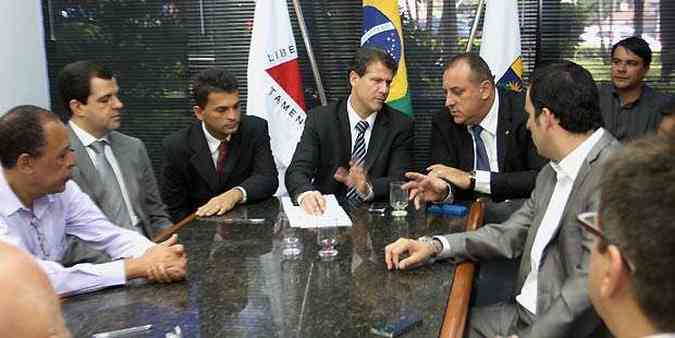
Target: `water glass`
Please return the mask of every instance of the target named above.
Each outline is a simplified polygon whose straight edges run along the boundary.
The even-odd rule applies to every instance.
[[[390,205],[393,209],[392,214],[394,216],[403,216],[407,215],[406,209],[408,205],[408,196],[407,191],[401,187],[407,182],[399,181],[395,181],[390,183],[390,195],[389,193],[390,201]]]
[[[318,252],[319,256],[325,259],[329,259],[336,256],[338,254],[338,250],[336,249],[337,241],[337,226],[330,226],[326,227],[318,227],[317,241],[320,248]]]
[[[282,214],[279,217],[279,226],[281,230],[283,235],[282,244],[282,254],[284,258],[289,259],[294,259],[298,258],[302,253],[303,245],[299,237],[298,229],[292,228],[286,216]]]

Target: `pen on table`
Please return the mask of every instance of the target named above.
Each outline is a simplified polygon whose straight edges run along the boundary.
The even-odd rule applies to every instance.
[[[152,326],[151,324],[146,325],[134,327],[117,330],[99,333],[93,335],[92,338],[106,338],[123,337],[132,334],[139,333],[151,330]]]

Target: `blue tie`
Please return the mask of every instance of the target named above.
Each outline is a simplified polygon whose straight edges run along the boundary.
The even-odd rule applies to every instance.
[[[369,123],[365,121],[359,121],[355,127],[357,130],[357,135],[356,140],[354,144],[351,158],[352,162],[356,165],[362,165],[365,158],[366,153],[365,140],[365,132],[369,127]],[[352,203],[357,204],[361,201],[354,187],[352,187],[347,194],[347,199]]]
[[[476,161],[475,170],[490,171],[490,167],[486,149],[485,145],[480,135],[484,129],[479,125],[474,125],[470,130],[472,134],[475,144],[475,157]]]

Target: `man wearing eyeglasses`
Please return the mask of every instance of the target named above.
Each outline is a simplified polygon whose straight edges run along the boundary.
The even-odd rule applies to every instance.
[[[675,302],[675,204],[675,138],[661,136],[640,139],[626,146],[624,150],[611,157],[606,166],[599,213],[590,212],[579,215],[580,221],[596,238],[591,253],[588,286],[590,297],[595,308],[611,331],[617,337],[675,337],[675,312],[672,307]]]
[[[417,240],[403,238],[385,247],[385,258],[388,269],[407,269],[436,259],[451,258],[456,261],[522,257],[518,274],[514,302],[497,304],[471,311],[468,326],[468,337],[488,337],[517,335],[521,337],[591,337],[604,332],[600,320],[593,310],[587,292],[586,283],[592,238],[578,226],[576,215],[584,210],[597,210],[599,195],[598,185],[603,175],[603,164],[609,155],[620,146],[619,142],[601,127],[603,123],[598,106],[598,91],[591,74],[582,67],[571,62],[561,62],[535,71],[527,92],[525,107],[529,115],[527,125],[538,153],[552,161],[538,173],[534,191],[524,205],[502,224],[489,224],[473,232],[421,238]],[[406,185],[416,205],[426,201],[440,201],[448,193],[446,184],[437,177],[407,172],[407,177],[413,180]],[[399,261],[399,255],[408,252],[409,257]]]

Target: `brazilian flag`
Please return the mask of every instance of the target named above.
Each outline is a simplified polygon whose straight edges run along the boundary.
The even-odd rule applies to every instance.
[[[407,71],[405,62],[403,40],[401,24],[397,0],[363,0],[363,29],[361,41],[361,46],[377,48],[384,50],[398,63],[398,71],[392,82],[387,103],[390,106],[398,110],[411,117],[413,116],[413,111],[408,88]]]

